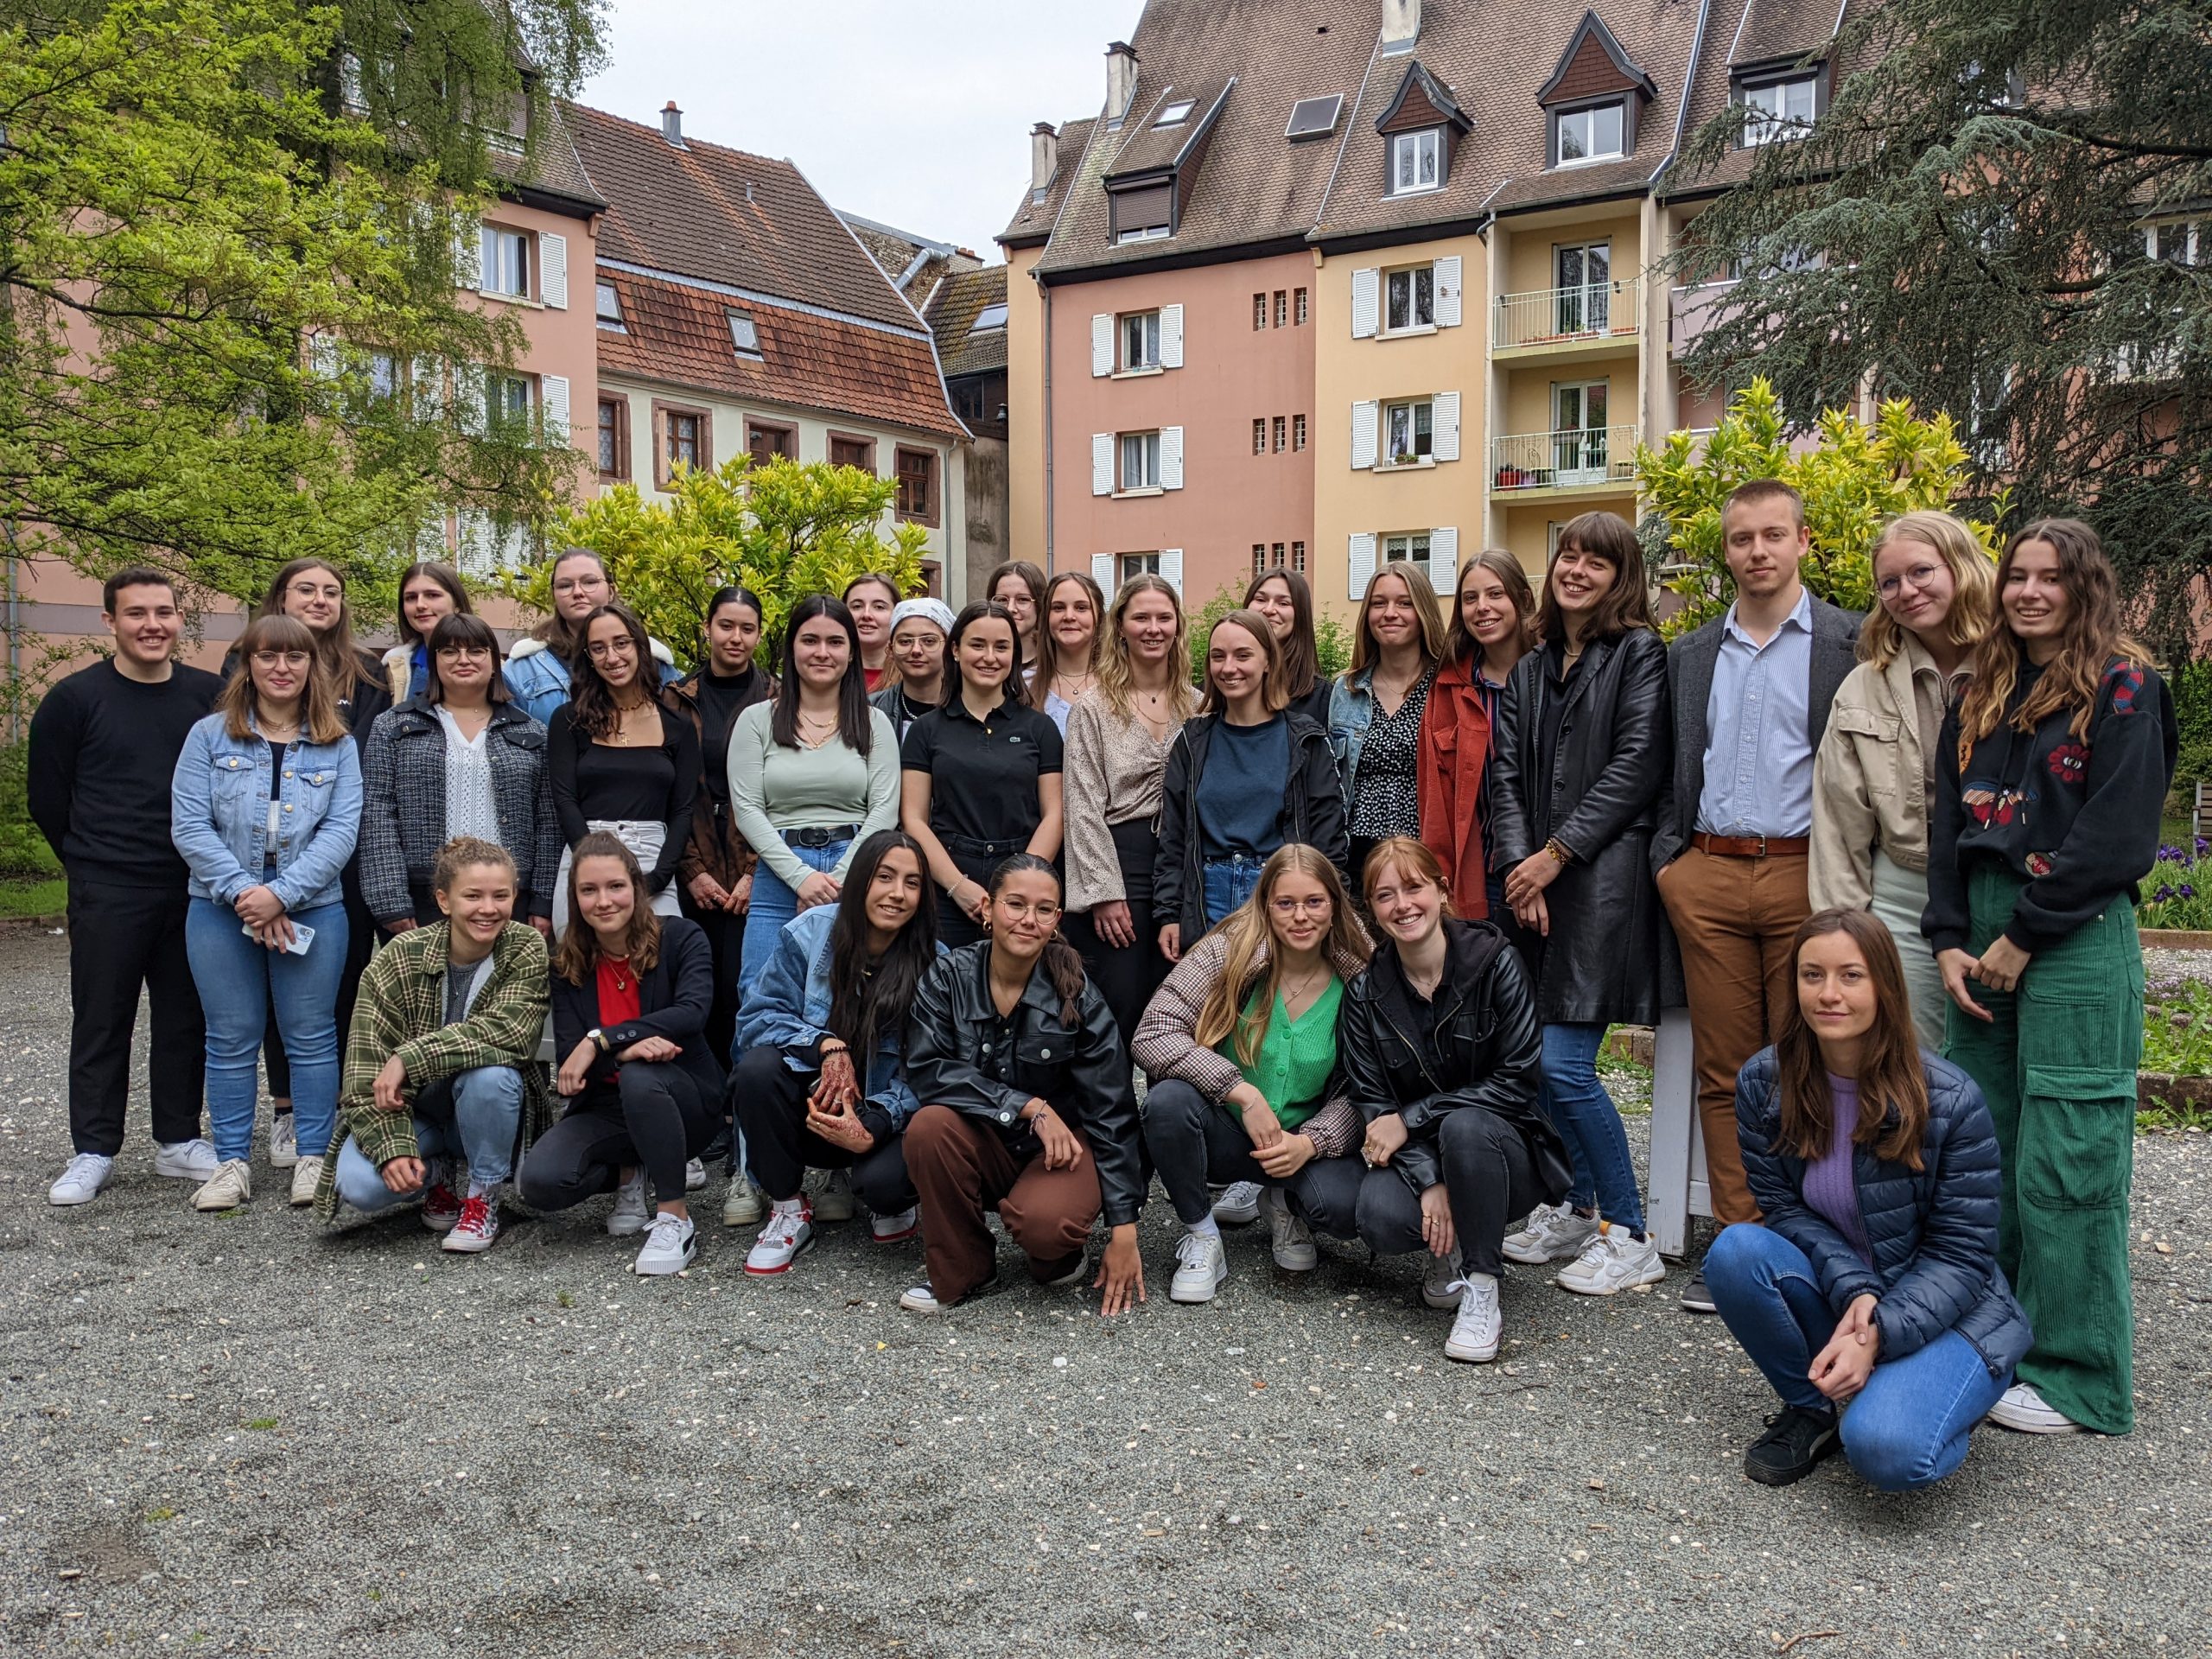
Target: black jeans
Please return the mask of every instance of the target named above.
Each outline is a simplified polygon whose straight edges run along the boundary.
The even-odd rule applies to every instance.
[[[1292,1208],[1318,1230],[1343,1239],[1357,1236],[1357,1207],[1364,1171],[1358,1160],[1351,1156],[1313,1159],[1286,1182],[1272,1181],[1252,1156],[1252,1144],[1238,1116],[1178,1078],[1154,1084],[1147,1093],[1143,1129],[1152,1162],[1179,1217],[1189,1225],[1203,1221],[1211,1210],[1210,1187],[1242,1180],[1286,1188]]]
[[[746,918],[718,908],[701,908],[684,892],[680,894],[682,913],[702,927],[709,943],[714,972],[715,996],[704,1033],[704,1039],[719,1063],[726,1068],[735,1065],[734,1036],[740,1003],[739,979]]]
[[[682,1201],[685,1195],[685,1165],[711,1141],[719,1128],[721,1103],[677,1064],[628,1062],[622,1065],[613,1088],[597,1084],[574,1103],[564,1116],[531,1145],[518,1174],[518,1189],[524,1202],[541,1212],[563,1209],[616,1188],[621,1167],[643,1166],[658,1203]]]
[[[734,1070],[732,1088],[746,1141],[747,1164],[753,1179],[772,1200],[787,1200],[799,1195],[807,1168],[850,1168],[856,1192],[873,1214],[894,1217],[915,1207],[918,1198],[906,1168],[903,1137],[894,1132],[858,1154],[823,1139],[806,1127],[806,1102],[820,1077],[818,1069],[794,1070],[785,1050],[765,1045],[746,1052]]]
[[[1521,1131],[1509,1121],[1482,1108],[1468,1106],[1445,1113],[1435,1128],[1435,1139],[1464,1272],[1500,1275],[1503,1270],[1501,1243],[1510,1226],[1548,1198]],[[1424,1250],[1420,1199],[1397,1168],[1388,1165],[1365,1173],[1357,1204],[1358,1235],[1378,1256]]]
[[[186,889],[135,888],[71,880],[67,899],[72,1007],[69,1115],[73,1151],[114,1157],[124,1146],[132,1046],[142,983],[150,1000],[149,1102],[154,1139],[163,1143],[189,1141],[201,1135],[206,1039],[204,1015],[186,953],[185,921],[190,900]]]
[[[1126,948],[1109,945],[1097,934],[1091,912],[1071,912],[1063,918],[1062,932],[1083,958],[1088,976],[1097,986],[1118,1026],[1125,1050],[1147,1004],[1171,969],[1157,944],[1160,921],[1155,918],[1152,902],[1154,865],[1158,840],[1147,819],[1110,825],[1135,942]]]

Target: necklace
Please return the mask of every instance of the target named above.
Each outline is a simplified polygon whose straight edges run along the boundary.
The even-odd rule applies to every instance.
[[[629,976],[630,959],[626,957],[618,958],[610,957],[604,959],[612,972],[615,991],[619,994],[628,991],[632,982]]]
[[[802,709],[798,711],[797,723],[799,738],[809,748],[817,748],[836,735],[840,728],[840,721],[836,715],[826,717],[813,715]]]

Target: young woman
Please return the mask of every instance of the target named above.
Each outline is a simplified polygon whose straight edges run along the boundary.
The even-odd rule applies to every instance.
[[[901,1307],[933,1314],[988,1287],[996,1279],[995,1243],[985,1218],[995,1209],[1040,1285],[1076,1284],[1088,1269],[1087,1239],[1102,1211],[1110,1236],[1093,1287],[1103,1288],[1103,1313],[1111,1316],[1145,1299],[1135,1224],[1145,1195],[1138,1122],[1128,1063],[1102,996],[1086,978],[1076,952],[1056,935],[1062,891],[1050,863],[1020,853],[1001,862],[989,878],[987,940],[944,957],[925,973],[909,1015],[908,1077],[920,1105],[903,1136],[908,1167],[917,1192],[929,1282],[903,1294]]]
[[[315,639],[302,623],[273,613],[250,624],[237,647],[243,671],[224,689],[214,712],[193,725],[177,762],[172,782],[172,841],[189,869],[187,950],[207,1023],[207,1103],[218,1166],[193,1200],[201,1211],[230,1210],[251,1198],[249,1163],[256,1103],[255,1058],[272,1014],[293,1065],[291,1090],[306,1154],[297,1157],[291,1181],[292,1203],[311,1203],[334,1130],[339,1078],[338,988],[347,956],[348,925],[340,878],[355,848],[361,804],[359,759],[326,677],[315,671]]]
[[[894,611],[903,596],[888,576],[869,572],[849,582],[841,596],[853,620],[860,643],[866,690],[872,696],[882,688],[892,674],[889,659]]]
[[[1106,1000],[1125,1045],[1169,967],[1160,949],[1154,890],[1162,788],[1170,744],[1193,708],[1184,612],[1172,586],[1157,575],[1143,575],[1124,584],[1109,612],[1095,694],[1077,703],[1069,718],[1064,771],[1067,917],[1062,928]]]
[[[2075,519],[2041,519],[2013,536],[1996,570],[1999,622],[1976,649],[1971,685],[1948,719],[1939,746],[1924,924],[1951,1000],[1948,1055],[1979,1084],[1993,1115],[2003,1171],[1998,1259],[2032,1322],[2037,1341],[1993,1419],[2011,1428],[2126,1433],[2133,1426],[2131,1295],[2126,1224],[2144,980],[2133,911],[2138,878],[2155,862],[2164,800],[2175,772],[2177,734],[2170,696],[2143,648],[2121,633],[2114,576],[2093,531]]]
[[[455,613],[435,623],[429,638],[430,671],[426,691],[378,717],[365,751],[359,857],[365,899],[375,921],[391,935],[443,919],[435,881],[441,851],[454,836],[471,836],[505,848],[516,864],[518,916],[550,935],[553,885],[563,844],[552,798],[545,730],[515,706],[499,672],[499,641],[490,625],[474,614]]]
[[[1014,620],[1003,607],[988,601],[969,605],[957,619],[950,637],[950,692],[942,707],[918,721],[902,745],[902,826],[925,850],[931,877],[946,896],[939,909],[939,931],[950,947],[961,947],[980,939],[988,874],[1008,855],[1027,851],[1049,861],[1058,855],[1062,836],[1062,737],[1050,718],[1022,703],[1022,665]]]
[[[952,611],[939,600],[925,596],[903,601],[893,613],[889,679],[869,702],[889,719],[899,739],[902,741],[915,722],[943,704],[945,680],[946,644],[955,620]]]
[[[1567,1258],[1555,1282],[1576,1294],[1606,1295],[1664,1278],[1665,1266],[1645,1230],[1643,1203],[1619,1112],[1595,1069],[1608,1023],[1656,1025],[1659,1015],[1659,900],[1649,873],[1649,848],[1672,761],[1666,650],[1653,626],[1640,546],[1634,528],[1615,515],[1593,511],[1562,526],[1546,579],[1539,628],[1546,643],[1516,665],[1500,702],[1491,774],[1491,836],[1541,1023],[1541,1109],[1568,1143],[1575,1182],[1563,1205],[1541,1211],[1504,1244],[1508,1259],[1532,1265]]]
[[[1501,697],[1513,669],[1535,645],[1536,606],[1533,591],[1513,555],[1493,550],[1477,554],[1460,575],[1445,650],[1421,721],[1417,765],[1421,839],[1435,853],[1450,877],[1458,912],[1465,919],[1488,918],[1508,926],[1511,915],[1503,894],[1503,869],[1491,868],[1491,810],[1484,793]]]
[[[615,601],[617,595],[601,556],[591,549],[573,546],[556,556],[550,577],[552,613],[531,637],[517,642],[510,652],[505,673],[509,687],[524,712],[552,729],[552,712],[569,698],[571,683],[584,647],[582,627],[593,613]],[[645,683],[657,686],[677,677],[671,653],[658,640],[648,640],[652,671]]]
[[[616,602],[601,607],[584,620],[571,701],[556,709],[549,736],[549,761],[553,801],[567,855],[556,897],[555,931],[557,937],[568,927],[566,863],[588,833],[613,832],[649,864],[645,874],[645,899],[664,917],[680,913],[674,879],[689,846],[701,761],[693,723],[664,705],[658,693],[645,633],[633,614]]]
[[[1207,697],[1199,715],[1185,724],[1173,738],[1165,773],[1153,897],[1160,950],[1172,964],[1183,950],[1251,896],[1266,856],[1289,842],[1314,846],[1342,870],[1347,856],[1343,796],[1325,731],[1302,715],[1285,711],[1279,647],[1265,620],[1251,611],[1237,610],[1217,622],[1207,642]]]
[[[899,1137],[917,1103],[906,1078],[906,1020],[922,976],[940,954],[921,847],[900,830],[886,829],[871,834],[855,849],[850,877],[835,906],[816,906],[788,924],[746,1004],[734,1086],[753,1180],[772,1202],[767,1221],[746,1259],[746,1272],[779,1275],[814,1239],[815,1211],[802,1188],[808,1167],[848,1171],[871,1212],[871,1235],[880,1243],[912,1236],[916,1201]]]
[[[1998,1266],[1999,1154],[1990,1112],[1972,1077],[1917,1042],[1895,940],[1887,928],[1862,907],[1821,910],[1798,929],[1793,945],[1796,993],[1775,1046],[1755,1055],[1740,1074],[1735,1103],[1745,1170],[1764,1222],[1727,1226],[1710,1249],[1703,1268],[1719,1313],[1780,1396],[1783,1408],[1745,1453],[1745,1476],[1770,1486],[1797,1481],[1840,1446],[1858,1474],[1884,1491],[1902,1491],[1941,1481],[1965,1459],[1971,1430],[1999,1400],[2031,1340],[2028,1320]]]
[[[856,630],[842,601],[818,594],[800,601],[786,622],[786,667],[773,702],[756,704],[740,714],[728,742],[729,789],[738,830],[760,859],[746,924],[741,982],[741,1001],[774,951],[782,927],[799,911],[837,900],[856,841],[898,822],[898,746],[887,717],[867,705]],[[750,1186],[740,1180],[732,1198],[748,1197]]]
[[[716,1000],[707,1033],[716,1056],[731,1054],[738,1008],[743,933],[753,883],[754,855],[738,830],[728,783],[728,750],[733,727],[743,709],[774,697],[777,680],[756,659],[761,639],[763,608],[759,597],[741,586],[720,588],[709,601],[707,617],[707,658],[700,668],[670,688],[671,705],[690,721],[701,753],[701,786],[694,802],[691,834],[677,873],[685,914],[705,931],[715,957]]]
[[[1840,687],[1815,761],[1813,830],[1808,868],[1809,900],[1815,910],[1838,906],[1872,910],[1897,939],[1922,1045],[1942,1052],[1948,1001],[1935,958],[1919,929],[1927,902],[1928,828],[1942,722],[1971,675],[1973,652],[1993,624],[1993,564],[1978,538],[1958,519],[1937,511],[1904,514],[1885,528],[1872,556],[1878,605],[1858,636],[1859,662]]]
[[[1096,683],[1101,643],[1101,620],[1107,607],[1100,586],[1086,573],[1065,570],[1054,575],[1046,586],[1044,602],[1043,655],[1029,691],[1030,704],[1048,715],[1065,738],[1071,709]]]
[[[550,982],[557,1091],[569,1102],[565,1114],[528,1150],[517,1182],[523,1201],[539,1212],[557,1211],[611,1190],[617,1196],[605,1226],[613,1237],[648,1233],[633,1269],[646,1276],[673,1274],[689,1266],[696,1253],[696,1230],[686,1207],[685,1166],[713,1140],[721,1122],[723,1075],[702,1034],[714,1002],[712,951],[701,929],[684,918],[658,915],[646,899],[645,874],[634,852],[613,833],[594,831],[578,842],[567,875],[569,907],[576,918],[556,950]]]
[[[1243,605],[1265,619],[1281,649],[1287,707],[1326,729],[1334,681],[1320,672],[1311,588],[1302,575],[1288,570],[1273,570],[1251,581],[1245,593]]]
[[[1044,660],[1039,630],[1045,606],[1046,578],[1041,569],[1028,560],[1012,560],[994,568],[985,585],[985,598],[1004,607],[1014,619],[1020,639],[1020,660],[1032,673]]]
[[[1357,1200],[1359,1236],[1378,1255],[1429,1251],[1421,1294],[1430,1307],[1457,1309],[1446,1357],[1478,1363],[1496,1357],[1501,1337],[1502,1243],[1510,1219],[1564,1196],[1572,1179],[1566,1149],[1539,1102],[1541,1042],[1535,1000],[1519,956],[1495,928],[1452,918],[1442,867],[1421,842],[1393,837],[1374,849],[1365,875],[1365,899],[1382,934],[1370,966],[1346,988],[1337,1037],[1347,1090],[1368,1124],[1361,1150],[1369,1166]]]
[[[438,621],[448,615],[474,615],[473,606],[461,576],[450,565],[439,562],[418,562],[407,567],[401,575],[397,616],[400,642],[384,653],[381,660],[391,705],[395,706],[426,694],[431,672],[429,639]]]
[[[1357,885],[1368,852],[1377,841],[1392,836],[1418,836],[1421,828],[1419,779],[1420,741],[1426,704],[1445,645],[1434,594],[1420,566],[1402,561],[1383,565],[1370,580],[1357,614],[1351,670],[1335,683],[1330,703],[1329,739],[1349,805],[1350,871]]]
[[[1183,957],[1144,1013],[1131,1049],[1149,1078],[1143,1128],[1153,1165],[1185,1229],[1169,1295],[1176,1302],[1210,1302],[1229,1270],[1209,1186],[1253,1182],[1266,1189],[1274,1262],[1286,1271],[1306,1272],[1319,1264],[1312,1228],[1346,1238],[1355,1233],[1362,1167],[1351,1156],[1364,1127],[1343,1090],[1338,1066],[1337,1023],[1344,984],[1364,969],[1372,950],[1335,866],[1310,847],[1289,844],[1269,856],[1252,898]]]

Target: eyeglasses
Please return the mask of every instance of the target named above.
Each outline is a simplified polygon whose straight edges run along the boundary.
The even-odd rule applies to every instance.
[[[1914,565],[1899,575],[1882,579],[1877,585],[1878,594],[1885,598],[1895,596],[1906,584],[1918,590],[1928,587],[1942,567],[1930,563]]]
[[[574,594],[594,590],[604,591],[607,587],[605,577],[599,575],[590,577],[555,580],[551,585],[552,591],[557,594]]]
[[[1269,900],[1270,907],[1277,916],[1287,919],[1302,912],[1315,916],[1325,915],[1332,908],[1332,900],[1327,894],[1316,894],[1302,899],[1279,897]]]
[[[263,650],[253,652],[251,659],[254,664],[265,669],[281,666],[296,669],[304,667],[310,660],[310,655],[305,652]]]
[[[1062,906],[1056,901],[1039,901],[1033,906],[1029,901],[1017,896],[996,900],[1010,917],[1019,918],[1033,916],[1041,923],[1054,922],[1062,912]]]
[[[484,645],[463,645],[440,648],[436,654],[440,659],[486,659],[492,653]]]
[[[594,661],[603,661],[619,653],[625,656],[635,655],[635,645],[626,639],[610,641],[594,641],[588,645],[588,654]]]

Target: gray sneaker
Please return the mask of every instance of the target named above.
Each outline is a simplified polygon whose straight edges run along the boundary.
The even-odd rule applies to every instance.
[[[1287,1192],[1279,1187],[1268,1189],[1266,1201],[1270,1228],[1273,1259],[1278,1268],[1289,1272],[1308,1272],[1318,1266],[1318,1250],[1308,1223],[1290,1209]]]
[[[1226,1185],[1217,1197],[1211,1209],[1212,1217],[1219,1224],[1235,1225],[1247,1224],[1258,1219],[1263,1189],[1258,1182],[1239,1181]]]
[[[644,1171],[640,1169],[618,1188],[613,1206],[607,1218],[606,1230],[609,1236],[618,1237],[631,1236],[645,1230],[652,1223],[652,1213],[646,1202]]]
[[[690,1219],[664,1211],[655,1217],[645,1243],[636,1260],[633,1271],[640,1276],[664,1276],[675,1274],[688,1268],[696,1256],[696,1230]]]
[[[757,1224],[762,1220],[766,1208],[762,1195],[741,1171],[732,1178],[726,1195],[722,1215],[724,1225],[734,1228]]]
[[[237,1208],[247,1203],[252,1195],[250,1167],[244,1159],[222,1161],[194,1196],[193,1205],[200,1211],[216,1212]]]
[[[297,1158],[296,1114],[292,1112],[273,1114],[268,1144],[268,1161],[272,1168],[292,1167]]]
[[[839,1223],[851,1220],[856,1212],[850,1172],[845,1168],[830,1171],[821,1189],[811,1199],[813,1219],[828,1223]]]
[[[156,1174],[162,1177],[205,1181],[215,1173],[220,1161],[212,1144],[203,1138],[157,1145],[155,1164]]]

